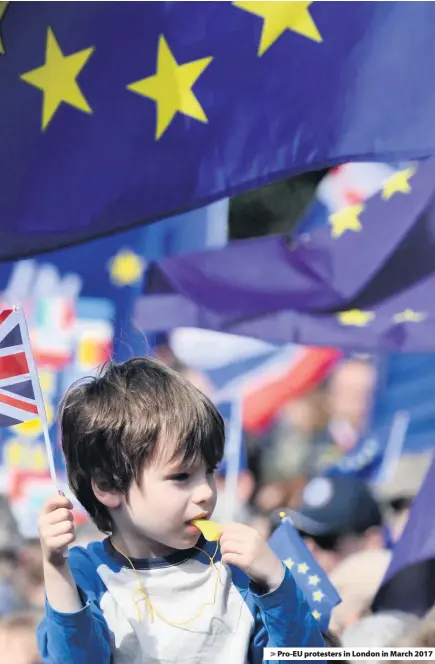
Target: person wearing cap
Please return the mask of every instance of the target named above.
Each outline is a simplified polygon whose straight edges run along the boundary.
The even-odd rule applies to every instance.
[[[295,509],[284,509],[285,514],[297,529],[324,570],[329,573],[347,556],[361,550],[382,548],[384,544],[381,513],[378,505],[365,483],[357,478],[349,476],[338,476],[334,477],[317,477],[308,482],[303,491],[300,505]],[[282,517],[282,508],[272,515],[272,523],[278,523]]]

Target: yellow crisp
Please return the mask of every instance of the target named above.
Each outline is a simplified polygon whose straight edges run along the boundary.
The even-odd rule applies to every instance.
[[[220,532],[219,524],[215,522],[205,519],[200,519],[192,521],[193,525],[197,527],[201,532],[207,541],[213,542],[218,540]]]

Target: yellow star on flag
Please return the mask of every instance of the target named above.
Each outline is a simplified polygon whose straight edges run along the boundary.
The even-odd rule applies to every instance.
[[[303,1],[299,2],[295,1],[289,2],[285,1],[281,2],[275,2],[267,0],[262,2],[252,1],[238,1],[232,3],[237,7],[248,12],[255,14],[263,19],[262,31],[258,51],[258,56],[262,56],[265,52],[286,30],[290,30],[317,42],[322,42],[322,38],[308,8],[313,3]]]
[[[312,596],[314,601],[319,602],[321,602],[324,597],[325,596],[321,590],[316,590],[318,591],[313,592]]]
[[[157,141],[161,137],[171,123],[175,115],[179,112],[207,124],[208,120],[204,111],[193,91],[192,87],[214,58],[207,57],[182,64],[178,64],[165,38],[162,34],[159,40],[157,60],[157,70],[155,75],[140,80],[127,85],[128,89],[140,95],[150,98],[156,102],[157,110],[156,137]]]
[[[427,317],[427,314],[419,312],[416,312],[409,308],[407,308],[402,312],[395,315],[394,314],[393,321],[399,324],[401,323],[412,322],[416,323],[424,321]]]
[[[301,563],[299,564],[298,565],[298,572],[302,574],[306,574],[308,572],[309,568],[309,566],[305,563]]]
[[[314,610],[312,613],[313,617],[318,621],[319,621],[321,617],[321,613],[317,610]]]
[[[112,282],[119,286],[131,285],[138,282],[141,279],[145,265],[144,261],[140,256],[128,249],[124,249],[117,254],[109,263],[110,270],[110,274]]]
[[[284,562],[287,567],[291,570],[293,567],[295,563],[294,562],[291,558],[289,558],[284,561]]]
[[[320,582],[320,578],[316,575],[312,575],[314,576],[309,576],[309,585],[317,586]]]
[[[47,35],[45,65],[22,74],[20,78],[29,84],[43,91],[42,126],[43,130],[47,127],[61,103],[66,103],[86,113],[92,113],[92,110],[88,104],[76,80],[94,50],[94,46],[66,56],[64,55],[51,28],[48,28]]]
[[[332,227],[332,238],[340,237],[345,231],[350,230],[357,232],[362,231],[362,226],[359,217],[365,206],[359,203],[358,205],[349,206],[340,211],[329,216],[329,222]]]
[[[387,179],[383,185],[382,196],[383,200],[389,200],[394,194],[399,192],[404,194],[411,193],[411,186],[409,182],[410,178],[414,175],[417,169],[414,167],[409,167],[409,168],[396,172]]]
[[[8,1],[0,1],[0,25],[1,27],[1,22],[4,16],[6,10],[9,3]],[[4,46],[2,41],[1,32],[0,35],[0,55],[4,55],[5,51]]]
[[[339,312],[338,317],[340,324],[348,326],[364,327],[375,318],[375,312],[363,311],[356,309],[347,311]]]

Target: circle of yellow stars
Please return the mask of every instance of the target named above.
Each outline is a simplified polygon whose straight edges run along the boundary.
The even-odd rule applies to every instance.
[[[152,100],[156,106],[156,122],[155,139],[159,140],[179,113],[203,123],[208,123],[207,115],[193,89],[196,82],[212,62],[213,56],[202,57],[185,63],[179,63],[162,33],[158,41],[155,73],[126,85],[127,90],[141,96]],[[45,61],[41,66],[23,73],[20,78],[26,83],[40,90],[43,94],[41,127],[46,130],[61,105],[66,104],[87,114],[92,114],[92,109],[78,82],[79,76],[96,48],[92,46],[70,54],[64,54],[51,26],[47,29]],[[311,2],[295,1],[267,2],[233,2],[234,7],[252,14],[262,20],[261,34],[258,49],[258,56],[262,56],[285,32],[290,31],[315,42],[322,43],[322,38],[310,11]],[[8,2],[0,2],[0,23],[6,9]],[[3,45],[0,37],[0,53],[4,53]]]

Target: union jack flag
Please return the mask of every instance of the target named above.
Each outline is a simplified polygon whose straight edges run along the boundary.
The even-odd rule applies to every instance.
[[[41,417],[45,417],[45,410],[41,408],[39,380],[31,351],[29,338],[23,312],[20,308],[0,310],[0,427],[6,427]]]

